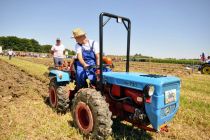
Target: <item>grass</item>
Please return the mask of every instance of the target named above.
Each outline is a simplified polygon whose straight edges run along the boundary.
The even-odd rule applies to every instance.
[[[1,59],[12,65],[16,66],[17,67],[21,70],[24,71],[31,76],[34,76],[35,78],[44,82],[47,82],[48,80],[47,75],[46,75],[48,72],[48,67],[45,66],[45,65],[33,63],[28,61],[23,60],[15,58],[13,58],[10,60],[9,61],[8,57],[2,57],[1,55],[0,59]]]
[[[147,62],[163,63],[176,64],[187,64],[194,65],[198,65],[202,63],[200,60],[196,59],[174,59],[170,58],[172,59],[168,58],[166,59],[150,58],[144,58],[132,57],[131,59],[132,61]]]
[[[210,75],[191,74],[186,76],[181,77],[182,82],[180,103],[180,107],[178,112],[175,117],[170,124],[171,124],[170,129],[168,133],[162,133],[158,134],[154,133],[147,133],[142,137],[141,131],[137,129],[133,129],[130,125],[119,123],[114,123],[113,129],[114,133],[110,139],[134,139],[138,138],[145,139],[151,139],[151,137],[155,139],[209,139],[210,135],[210,82]],[[46,115],[52,119],[46,122],[38,120],[33,117],[27,121],[20,123],[19,127],[15,128],[14,135],[21,139],[22,137],[24,140],[25,132],[24,123],[36,121],[42,125],[37,131],[31,132],[33,136],[39,139],[39,134],[46,133],[46,139],[51,135],[58,135],[57,139],[63,136],[61,135],[73,137],[72,136],[78,137],[77,136],[81,137],[75,129],[69,128],[68,123],[64,124],[62,120],[67,120],[66,116],[60,116],[56,114],[50,114],[51,109],[47,108],[48,112],[42,116],[45,120],[47,120]],[[48,71],[46,66],[23,60],[15,58],[10,61],[5,57],[0,57],[3,60],[23,70],[30,75],[31,75],[42,81],[46,81],[45,71],[46,72]],[[36,112],[41,112],[42,110],[46,110],[46,105],[38,103]],[[122,65],[117,65],[116,70],[120,69]],[[33,114],[33,110],[29,113]],[[48,128],[52,128],[49,132]],[[26,104],[27,107],[30,104]],[[38,114],[34,114],[35,117]],[[36,126],[30,126],[33,127],[38,127]],[[134,68],[130,70],[135,70]]]
[[[177,133],[177,139],[208,139],[210,136],[209,131],[210,133],[210,87],[208,81],[210,80],[210,76],[208,75],[193,75],[186,77],[182,77],[182,84],[181,91],[180,106],[179,110],[172,124],[177,125],[175,124],[180,124],[180,133]],[[179,132],[179,129],[175,131]],[[190,134],[193,136],[188,136]]]
[[[9,105],[10,113],[9,111],[8,116],[10,124],[8,130],[8,134],[3,138],[11,140],[32,139],[48,139],[52,140],[63,139],[68,139],[72,138],[77,139],[82,139],[81,137],[75,128],[69,126],[68,121],[71,120],[70,114],[62,115],[57,114],[54,112],[43,103],[43,100],[40,100],[34,101],[24,97],[20,97],[22,98],[18,100],[22,102],[17,105],[15,104]],[[31,95],[26,96],[33,97],[35,96],[31,94],[38,94],[35,92],[30,92]]]

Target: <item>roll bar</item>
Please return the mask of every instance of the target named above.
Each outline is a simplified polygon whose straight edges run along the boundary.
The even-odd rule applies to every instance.
[[[129,64],[130,48],[130,44],[131,28],[131,22],[129,18],[124,17],[108,13],[102,12],[99,17],[99,37],[100,53],[100,72],[101,70],[100,75],[100,89],[103,94],[103,70],[102,72],[103,68],[103,59],[102,61],[103,57],[103,27],[108,23],[111,18],[112,18],[116,19],[117,23],[123,23],[123,24],[125,27],[127,31],[127,48],[126,65],[126,72],[129,72]],[[109,18],[105,21],[104,22],[104,17],[108,17]]]

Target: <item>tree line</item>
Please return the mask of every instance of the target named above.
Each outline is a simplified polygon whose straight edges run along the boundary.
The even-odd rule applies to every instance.
[[[15,36],[0,36],[0,47],[1,45],[3,50],[13,49],[13,51],[17,51],[32,52],[45,53],[49,53],[52,46],[53,45],[40,45],[39,42],[34,39],[19,38]],[[69,53],[69,55],[74,55],[75,53],[76,52],[67,49],[67,50]]]

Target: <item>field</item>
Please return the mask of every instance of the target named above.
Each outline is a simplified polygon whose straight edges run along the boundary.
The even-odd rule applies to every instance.
[[[72,119],[70,113],[64,115],[58,114],[50,108],[47,101],[48,93],[48,79],[47,77],[48,67],[53,65],[52,59],[44,58],[15,58],[9,61],[7,57],[0,57],[0,137],[1,140],[44,139],[48,140],[69,139],[79,140],[83,138],[72,125]],[[168,75],[175,75],[180,77],[182,82],[180,106],[179,110],[174,119],[170,123],[169,132],[159,133],[155,133],[147,132],[146,134],[124,122],[114,122],[113,129],[113,135],[108,139],[187,139],[210,139],[210,75],[202,75],[197,72],[198,71],[185,69],[184,65],[178,64],[148,63],[150,62],[130,62],[130,71],[152,73]],[[115,62],[115,71],[121,71],[123,66],[124,62]]]

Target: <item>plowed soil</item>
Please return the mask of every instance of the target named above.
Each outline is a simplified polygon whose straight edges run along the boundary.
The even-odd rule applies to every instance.
[[[27,75],[23,72],[19,70],[15,67],[8,64],[7,63],[0,60],[0,68],[1,66],[0,73],[0,94],[0,107],[1,109],[7,107],[10,102],[14,102],[18,100],[17,99],[24,95],[30,95],[30,91],[32,90],[38,93],[38,95],[43,96],[45,95],[47,90],[47,86],[45,85],[43,85],[43,83],[36,79]]]
[[[27,120],[30,115],[30,110],[25,110],[30,103],[24,105],[24,103],[29,102],[29,101],[34,103],[34,101],[39,100],[41,96],[45,96],[47,90],[47,86],[32,77],[28,76],[23,72],[18,70],[16,67],[9,65],[6,63],[0,60],[0,95],[0,127],[1,131],[0,132],[0,138],[3,139],[8,139],[10,134],[16,132],[11,131],[11,127],[13,131],[18,126],[23,117]],[[19,114],[12,116],[12,114],[16,112],[16,110],[20,111]],[[23,108],[23,110],[20,109]]]
[[[64,116],[59,115],[51,110],[45,102],[45,100],[48,95],[48,87],[47,83],[43,83],[40,81],[34,78],[19,70],[17,67],[9,65],[9,64],[1,60],[0,61],[0,140],[5,140],[12,139],[10,140],[25,139],[51,139],[77,139],[73,136],[68,136],[70,132],[67,120],[70,120],[70,115]],[[73,133],[77,134],[76,131]],[[66,131],[61,130],[65,129]]]

